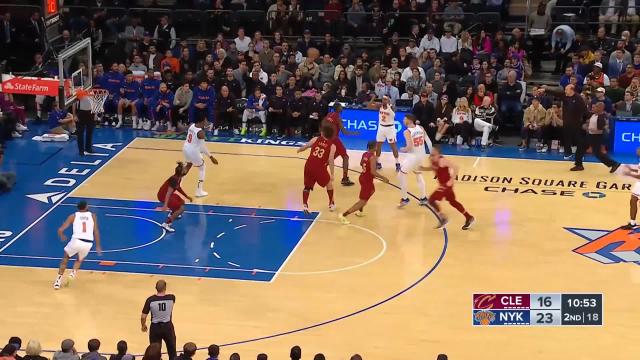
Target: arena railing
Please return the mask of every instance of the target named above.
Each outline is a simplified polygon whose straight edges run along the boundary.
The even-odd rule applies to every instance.
[[[607,20],[606,24],[621,24],[625,21],[621,21],[619,15],[621,11],[626,10],[623,6],[604,6],[592,6],[588,7],[587,13],[588,17],[588,24],[593,25],[599,24],[600,9],[605,9],[614,8],[618,15],[618,19],[612,22]]]
[[[224,27],[230,28],[231,24],[229,20],[233,12],[229,10],[210,10],[206,12],[206,16],[204,22],[204,32],[201,34],[204,36],[208,36],[212,38],[217,36],[218,32],[222,31]]]
[[[286,10],[284,11],[272,10],[267,12],[266,17],[266,23],[265,33],[272,34],[277,31],[287,26],[290,20],[289,17],[291,16],[295,16],[299,22],[304,23],[305,19],[305,15],[304,11],[294,11]],[[291,15],[295,13],[299,13],[299,15]]]
[[[161,16],[168,16],[171,20],[171,10],[164,8],[129,8],[129,14],[134,14],[139,15],[141,19],[142,25],[146,31],[153,33],[157,25],[159,25],[159,20]]]

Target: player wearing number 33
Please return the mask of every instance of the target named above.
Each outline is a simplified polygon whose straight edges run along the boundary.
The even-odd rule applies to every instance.
[[[404,124],[407,128],[404,132],[406,146],[400,150],[408,154],[402,164],[398,174],[402,195],[399,207],[405,207],[409,202],[407,184],[407,176],[409,172],[414,172],[420,191],[421,196],[419,201],[421,206],[426,206],[428,202],[426,192],[426,185],[419,168],[423,163],[427,156],[425,147],[425,143],[431,152],[432,144],[423,127],[416,124],[416,117],[411,114],[406,114],[404,120]]]
[[[192,166],[199,168],[199,175],[195,195],[197,197],[203,197],[209,195],[203,188],[205,177],[205,163],[202,154],[207,155],[213,164],[217,165],[218,161],[214,158],[206,147],[205,138],[205,133],[204,129],[207,124],[207,116],[200,116],[188,129],[187,136],[183,145],[183,154],[187,164],[185,168],[184,175],[188,173]]]
[[[89,211],[86,201],[80,201],[77,206],[78,211],[70,215],[58,230],[58,235],[62,242],[68,239],[63,232],[72,224],[73,232],[71,239],[64,248],[64,255],[59,267],[59,271],[56,279],[54,283],[54,289],[60,289],[62,282],[62,278],[67,267],[68,260],[77,254],[77,259],[69,276],[67,284],[75,278],[78,270],[91,249],[95,240],[97,255],[101,255],[102,252],[96,216]]]
[[[329,200],[329,210],[334,212],[335,206],[333,197],[334,191],[333,187],[334,171],[334,160],[336,152],[336,146],[332,140],[335,134],[334,126],[329,123],[324,123],[321,128],[321,136],[313,138],[306,144],[296,151],[299,153],[311,148],[310,153],[305,163],[304,172],[303,209],[305,213],[309,213],[308,200],[311,192],[316,184],[322,187],[326,187]],[[326,170],[329,165],[329,171]]]

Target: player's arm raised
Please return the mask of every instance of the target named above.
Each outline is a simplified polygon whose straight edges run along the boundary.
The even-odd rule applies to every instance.
[[[369,170],[372,176],[376,177],[377,178],[386,183],[389,183],[389,179],[377,171],[377,157],[374,155],[369,158]]]
[[[97,218],[95,214],[92,214],[93,219],[94,223],[94,230],[93,228],[94,237],[96,244],[96,251],[99,256],[103,255],[102,254],[101,240],[100,235]]]
[[[406,146],[401,148],[400,151],[403,152],[411,152],[413,149],[413,142],[412,140],[410,131],[407,129],[408,130],[404,130],[403,134],[405,139]]]
[[[317,137],[314,137],[308,142],[304,145],[300,147],[297,149],[297,153],[300,153],[305,151],[313,146],[317,139]]]
[[[204,154],[206,154],[214,165],[218,165],[218,162],[216,158],[211,154],[206,146],[206,142],[202,141],[200,151]],[[199,139],[205,140],[205,134],[203,130],[200,130],[197,135]]]
[[[59,227],[58,231],[58,235],[61,240],[63,242],[67,240],[67,238],[64,232],[74,221],[75,219],[75,214],[73,214],[68,216],[68,217],[63,224]]]
[[[334,178],[334,173],[335,165],[334,161],[336,149],[336,147],[333,143],[330,148],[329,159],[328,158],[329,169],[331,180],[332,182]]]

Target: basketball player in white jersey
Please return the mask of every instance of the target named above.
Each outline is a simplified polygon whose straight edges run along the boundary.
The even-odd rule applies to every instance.
[[[206,146],[204,129],[206,126],[207,121],[206,117],[201,117],[188,128],[187,135],[183,147],[183,152],[185,160],[187,163],[184,174],[186,175],[193,166],[197,167],[199,171],[198,181],[195,193],[195,197],[203,197],[209,195],[203,188],[205,177],[205,163],[202,154],[206,154],[213,164],[217,166],[218,162],[210,153]]]
[[[638,166],[628,165],[622,165],[620,171],[623,176],[633,178],[635,182],[631,189],[630,206],[630,219],[626,226],[621,227],[626,230],[632,230],[638,226],[636,222],[636,217],[638,209],[638,202],[640,198],[640,163]],[[636,151],[637,156],[640,158],[640,147]]]
[[[425,148],[425,142],[431,152],[432,144],[423,127],[416,124],[416,117],[411,114],[406,114],[403,121],[407,129],[404,132],[406,146],[402,148],[402,151],[407,153],[406,159],[402,163],[400,171],[398,174],[402,196],[399,207],[405,207],[409,202],[407,184],[407,175],[411,172],[415,173],[420,192],[420,205],[426,206],[428,202],[426,191],[426,185],[421,172],[417,168],[422,165],[427,156]]]
[[[383,96],[382,100],[382,104],[379,109],[379,121],[376,139],[377,143],[376,148],[376,156],[379,160],[380,158],[383,143],[387,141],[391,148],[395,159],[396,167],[396,171],[400,171],[399,155],[396,141],[395,114],[390,103],[390,98],[387,96]],[[381,162],[377,162],[376,166],[378,170],[382,168]]]
[[[67,267],[68,260],[77,254],[77,259],[68,278],[69,283],[75,278],[78,270],[95,242],[98,255],[102,254],[100,238],[96,216],[88,210],[88,206],[86,201],[80,201],[77,206],[78,211],[68,217],[58,230],[58,235],[63,242],[68,238],[64,235],[64,231],[72,224],[73,233],[71,239],[64,248],[64,255],[59,267],[58,275],[54,283],[54,289],[60,289],[62,282],[62,278]]]

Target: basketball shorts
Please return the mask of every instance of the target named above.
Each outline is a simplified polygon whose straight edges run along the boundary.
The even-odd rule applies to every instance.
[[[640,181],[636,182],[635,182],[631,190],[632,194],[639,198],[640,198]]]
[[[376,137],[376,141],[378,142],[382,142],[386,141],[391,144],[396,142],[396,130],[394,125],[389,126],[385,126],[379,125],[378,128]]]
[[[347,152],[346,148],[343,143],[339,137],[335,137],[333,140],[333,143],[336,147],[335,155],[334,158],[343,157],[347,156]]]
[[[360,187],[359,199],[363,201],[368,201],[372,196],[375,192],[375,187],[372,179],[368,179],[360,177],[359,179]]]
[[[329,183],[331,179],[328,171],[326,167],[321,167],[305,166],[304,173],[304,185],[305,189],[313,189],[315,184],[317,184],[322,187],[326,187]]]
[[[184,204],[184,200],[178,195],[174,192],[170,197],[167,206],[171,211],[176,211],[181,208]],[[166,194],[164,194],[158,193],[158,197],[157,195],[159,201],[164,204]]]
[[[83,260],[87,256],[91,249],[93,245],[93,241],[87,241],[81,240],[77,238],[72,237],[64,249],[65,253],[70,257],[74,257],[77,253],[79,259]]]
[[[455,194],[452,187],[445,187],[439,186],[436,191],[435,191],[431,194],[429,198],[429,202],[433,202],[440,201],[445,198],[449,203],[456,200]]]
[[[193,164],[193,166],[200,167],[204,165],[204,159],[203,159],[202,155],[198,149],[191,147],[184,147],[183,149],[183,153],[185,160],[189,163]]]
[[[418,167],[423,164],[426,157],[426,155],[415,154],[410,152],[401,163],[401,171],[404,173],[408,173],[414,171],[419,173]]]

